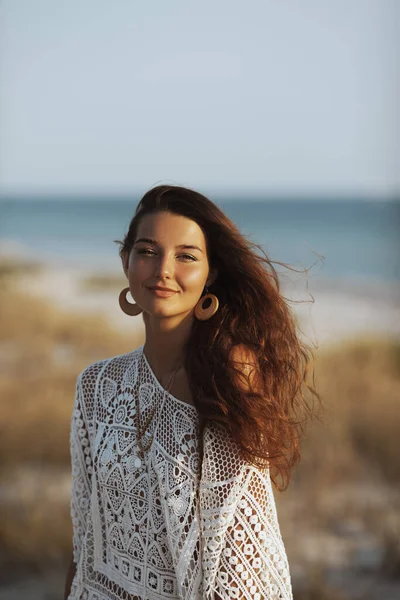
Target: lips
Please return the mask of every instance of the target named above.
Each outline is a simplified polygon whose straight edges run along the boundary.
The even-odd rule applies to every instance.
[[[158,286],[152,286],[154,287],[149,287],[150,290],[156,290],[168,292],[176,292],[176,290],[172,290],[174,289]]]
[[[160,298],[167,298],[172,296],[176,293],[178,293],[174,290],[173,290],[166,288],[155,287],[151,288],[148,288],[151,293],[156,296]]]

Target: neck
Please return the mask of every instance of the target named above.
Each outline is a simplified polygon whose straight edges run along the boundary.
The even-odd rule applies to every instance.
[[[173,324],[171,319],[156,319],[152,318],[147,314],[143,314],[146,333],[145,337],[144,352],[149,363],[153,371],[160,382],[167,377],[176,369],[184,365],[184,346],[190,334],[193,318],[190,314],[177,322],[177,319]]]

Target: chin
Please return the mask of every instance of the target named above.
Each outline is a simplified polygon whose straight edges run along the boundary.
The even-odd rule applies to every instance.
[[[162,317],[173,316],[176,312],[176,310],[174,310],[165,306],[153,305],[155,304],[149,305],[147,302],[147,307],[144,303],[143,305],[143,309],[148,315],[156,317]]]
[[[183,309],[179,310],[165,307],[159,308],[161,307],[153,307],[155,306],[147,308],[149,309],[144,309],[146,313],[150,316],[154,318],[158,318],[159,319],[185,317],[190,311],[190,309]]]

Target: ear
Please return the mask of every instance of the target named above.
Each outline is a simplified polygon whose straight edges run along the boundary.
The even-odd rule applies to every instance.
[[[122,265],[125,275],[128,279],[129,258],[129,254],[126,252],[124,252],[121,257]]]
[[[215,281],[217,278],[217,273],[218,275],[217,269],[213,268],[214,269],[210,269],[209,275],[206,282],[206,287],[210,287]]]

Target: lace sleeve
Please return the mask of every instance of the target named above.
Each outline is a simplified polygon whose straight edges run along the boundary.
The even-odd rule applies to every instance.
[[[270,478],[268,469],[260,470],[252,467],[248,467],[245,477],[241,495],[231,523],[227,530],[215,583],[216,599],[281,600],[292,600],[291,583],[287,558],[280,532]]]
[[[211,600],[292,600],[292,594],[288,563],[280,531],[270,477],[269,468],[259,469],[245,462],[239,453],[237,444],[228,436],[211,425],[205,430],[202,475],[200,486],[200,500],[202,532],[204,597]]]
[[[72,489],[70,506],[73,530],[73,561],[78,564],[86,528],[87,518],[90,506],[91,484],[93,469],[91,443],[92,439],[93,423],[94,392],[97,378],[98,364],[89,367],[79,375],[77,381],[75,399],[71,421],[70,438],[71,465],[72,475]]]

